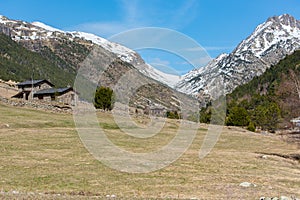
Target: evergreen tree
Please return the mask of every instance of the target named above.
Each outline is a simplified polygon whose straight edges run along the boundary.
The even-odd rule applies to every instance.
[[[246,109],[242,107],[234,106],[229,112],[228,116],[226,120],[226,125],[233,126],[248,126],[249,122],[250,122],[250,118]]]
[[[255,124],[261,128],[263,130],[268,130],[272,132],[274,132],[275,131],[280,120],[281,114],[280,108],[279,107],[276,103],[272,102],[265,105],[258,105],[254,111],[254,116],[253,116]]]
[[[248,126],[247,129],[248,130],[254,132],[255,132],[256,129],[254,123],[251,121],[250,121]]]
[[[210,123],[211,119],[212,111],[211,113],[211,108],[202,108],[200,112],[200,123]]]
[[[100,86],[96,91],[95,95],[94,106],[99,109],[108,110],[112,110],[114,102],[113,90],[107,87]]]

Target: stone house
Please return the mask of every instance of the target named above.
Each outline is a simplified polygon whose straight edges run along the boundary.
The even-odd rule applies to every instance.
[[[69,105],[75,105],[78,99],[78,96],[72,87],[58,88],[54,88],[54,84],[46,80],[29,80],[31,81],[27,81],[19,83],[17,85],[19,91],[18,94],[14,95],[13,98],[19,98],[25,100],[40,100],[48,102],[54,101]]]
[[[300,117],[296,118],[295,118],[290,121],[294,124],[294,126],[299,127],[300,127]]]
[[[155,116],[161,117],[165,117],[166,116],[166,112],[167,112],[166,108],[165,108],[161,106],[151,106],[150,109],[150,115]]]
[[[21,82],[17,84],[18,90],[19,91],[18,94],[14,95],[13,98],[20,98],[26,100],[32,100],[34,96],[33,95],[35,92],[40,90],[52,88],[54,87],[54,84],[46,80],[29,80],[27,81]]]

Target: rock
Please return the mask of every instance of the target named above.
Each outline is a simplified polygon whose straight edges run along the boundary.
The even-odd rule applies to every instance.
[[[292,200],[292,199],[286,196],[282,196],[278,199],[283,200]]]
[[[256,187],[256,185],[252,183],[246,182],[242,182],[242,184],[241,182],[239,186],[244,187]]]
[[[267,197],[260,197],[259,200],[271,200],[271,198]]]
[[[13,190],[12,193],[13,194],[19,194],[19,191],[17,191]]]
[[[274,200],[279,200],[279,198],[277,197],[274,197],[270,199]]]

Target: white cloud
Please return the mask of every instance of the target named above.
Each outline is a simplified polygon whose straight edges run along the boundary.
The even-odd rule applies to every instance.
[[[195,19],[198,14],[198,5],[199,1],[195,0],[190,0],[188,1],[184,1],[184,3],[178,7],[178,9],[174,12],[172,20],[172,27],[175,29],[179,29],[187,25],[192,21]]]
[[[217,50],[230,50],[236,47],[232,46],[207,46],[203,48],[208,51]]]
[[[170,65],[170,61],[166,60],[163,60],[159,58],[151,58],[149,61],[151,65],[154,64],[158,65],[169,66]]]
[[[204,47],[197,47],[185,49],[187,51],[194,52],[206,50],[206,51],[221,50],[227,50],[235,48],[232,46],[206,46]]]
[[[184,1],[184,3],[176,6],[174,10],[168,10],[163,6],[163,2],[157,1],[152,2],[132,0],[120,0],[119,3],[120,9],[116,10],[116,12],[120,12],[122,17],[118,20],[113,22],[109,21],[89,22],[66,28],[66,30],[72,31],[77,30],[85,32],[89,32],[106,38],[113,35],[127,30],[136,28],[154,26],[159,27],[163,27],[177,29],[189,23],[195,18],[197,12],[195,12],[198,2],[195,0]]]
[[[192,60],[190,61],[192,62],[184,61],[180,62],[176,62],[177,65],[188,66],[190,66],[196,68],[206,66],[208,63],[209,62],[213,59],[207,55],[208,56],[204,56],[196,58]]]
[[[81,31],[91,33],[98,35],[102,37],[108,37],[114,34],[119,33],[123,31],[125,31],[132,28],[123,23],[117,22],[96,22],[94,23],[88,23],[80,24],[76,26],[68,28],[67,29],[71,31],[77,30],[75,31]]]
[[[123,11],[125,15],[124,16],[125,19],[123,20],[131,24],[134,24],[138,21],[136,21],[139,17],[139,11],[138,4],[136,0],[129,0],[131,1],[126,0],[122,0],[121,2]]]
[[[208,62],[209,62],[213,59],[209,56],[204,56],[197,58],[192,61],[192,64],[195,66],[193,67],[199,68],[197,67],[202,67],[208,64]]]

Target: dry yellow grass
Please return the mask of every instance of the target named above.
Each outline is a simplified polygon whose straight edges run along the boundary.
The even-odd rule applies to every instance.
[[[0,82],[0,91],[1,97],[10,98],[14,95],[16,95],[18,93],[18,89],[14,87],[10,87],[8,84],[1,82],[1,79]]]
[[[276,196],[283,195],[300,197],[300,163],[296,161],[275,156],[269,156],[265,159],[261,158],[263,152],[268,154],[272,153],[285,154],[300,153],[296,145],[288,144],[273,136],[265,136],[253,133],[237,128],[224,128],[221,136],[215,147],[208,156],[199,161],[198,155],[203,139],[206,133],[204,124],[199,130],[193,143],[180,159],[163,169],[151,173],[137,174],[123,173],[109,168],[92,157],[82,144],[74,127],[72,115],[51,113],[27,109],[23,109],[5,106],[0,104],[0,192],[0,198],[51,199],[70,198],[75,199],[104,198],[108,195],[115,195],[121,199],[129,199],[136,198],[140,199],[159,198],[187,199],[191,198],[206,199],[257,199],[261,196]],[[99,123],[106,131],[109,138],[120,147],[137,152],[141,152],[153,150],[166,144],[174,136],[173,131],[179,126],[175,120],[169,120],[162,132],[158,135],[147,140],[130,137],[120,131],[113,121],[111,114],[98,112]],[[253,183],[258,187],[244,188],[238,185],[245,181]],[[22,194],[12,194],[12,191],[18,191]],[[56,194],[64,194],[60,197]]]

